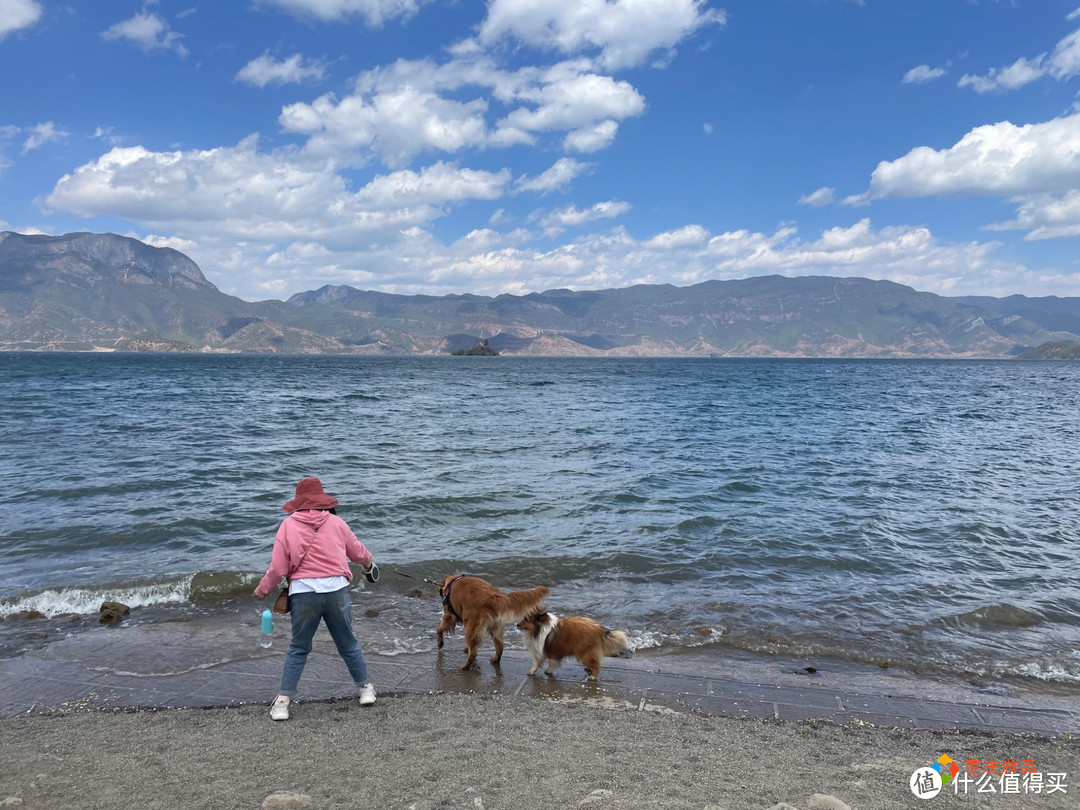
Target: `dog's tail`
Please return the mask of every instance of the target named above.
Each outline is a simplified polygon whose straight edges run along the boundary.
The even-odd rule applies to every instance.
[[[613,631],[605,629],[602,643],[604,656],[617,656],[628,650],[628,642],[625,633],[621,631]]]
[[[530,613],[535,612],[545,598],[550,592],[550,588],[541,586],[526,590],[497,595],[494,599],[494,607],[498,614],[501,621],[508,622],[518,622]]]

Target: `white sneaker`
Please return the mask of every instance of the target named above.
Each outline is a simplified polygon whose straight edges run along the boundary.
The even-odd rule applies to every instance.
[[[273,703],[270,713],[270,716],[273,721],[283,721],[289,719],[289,706],[291,701],[288,696],[278,696]]]
[[[368,706],[374,704],[376,701],[376,696],[375,691],[371,683],[368,683],[359,688],[358,694],[359,700],[359,704],[362,706]]]

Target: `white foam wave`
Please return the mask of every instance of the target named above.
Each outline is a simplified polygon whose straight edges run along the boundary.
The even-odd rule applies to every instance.
[[[377,643],[373,645],[373,651],[380,655],[387,656],[392,656],[430,652],[435,649],[434,643],[429,639],[420,639],[416,638],[406,639],[394,637],[386,640],[392,642],[392,647],[387,648],[385,644],[381,645]]]
[[[722,628],[709,628],[709,634],[701,635],[697,630],[692,633],[669,633],[640,629],[626,630],[629,651],[633,652],[644,649],[675,646],[689,648],[699,647],[715,643],[722,639],[726,631]]]
[[[223,658],[217,660],[177,670],[166,671],[144,672],[129,671],[107,667],[91,667],[94,671],[126,677],[139,678],[151,678],[182,675],[197,671],[210,669],[230,663],[235,659],[229,658]]]
[[[81,587],[49,589],[17,598],[10,602],[0,604],[0,619],[23,611],[37,611],[49,618],[62,615],[97,613],[103,601],[118,601],[132,608],[189,601],[191,596],[191,585],[194,574],[182,579],[168,582],[112,587]]]
[[[672,635],[655,631],[639,630],[625,630],[629,650],[635,652],[640,649],[658,648],[678,637]]]
[[[684,642],[684,646],[693,648],[704,646],[718,642],[723,638],[725,631],[719,628],[709,628],[709,634],[701,637],[697,639]]]
[[[1017,665],[1012,668],[1012,673],[1048,682],[1080,684],[1080,673],[1074,672],[1058,664],[1039,662],[1031,662]]]

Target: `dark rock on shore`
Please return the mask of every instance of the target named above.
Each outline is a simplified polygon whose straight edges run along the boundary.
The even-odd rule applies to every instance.
[[[130,612],[130,607],[120,602],[112,601],[106,601],[102,603],[99,612],[99,623],[109,625],[116,624],[122,621],[125,616]]]
[[[5,621],[25,620],[46,619],[45,615],[39,611],[35,610],[23,610],[14,613],[6,617]]]

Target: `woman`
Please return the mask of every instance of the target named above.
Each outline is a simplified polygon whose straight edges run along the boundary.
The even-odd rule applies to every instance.
[[[352,630],[351,602],[347,587],[352,577],[348,559],[370,570],[373,563],[372,555],[333,510],[339,501],[326,494],[318,478],[309,477],[298,481],[294,497],[281,508],[290,514],[281,524],[277,532],[270,566],[254,592],[256,598],[262,599],[277,587],[283,575],[288,577],[291,603],[292,642],[286,654],[280,692],[273,704],[270,715],[273,721],[289,719],[289,704],[294,696],[319,622],[324,621],[357,686],[360,706],[372,705],[376,699],[362,650]]]

